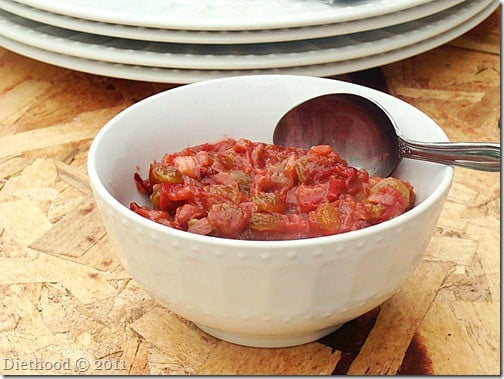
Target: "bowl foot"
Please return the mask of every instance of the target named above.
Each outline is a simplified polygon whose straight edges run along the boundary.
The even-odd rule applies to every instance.
[[[205,332],[215,337],[225,341],[240,345],[255,347],[273,348],[293,346],[311,342],[323,337],[337,330],[342,325],[338,325],[312,332],[302,333],[304,334],[280,335],[259,335],[228,332],[199,324],[195,325]]]

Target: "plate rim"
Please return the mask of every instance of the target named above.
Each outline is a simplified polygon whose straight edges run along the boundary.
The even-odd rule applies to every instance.
[[[458,5],[467,0],[443,0],[431,1],[420,5],[384,15],[337,23],[309,26],[273,29],[247,30],[215,31],[201,30],[180,30],[144,27],[109,23],[78,18],[55,13],[25,5],[14,0],[0,0],[0,8],[6,11],[31,20],[62,28],[124,39],[134,39],[155,42],[189,43],[210,44],[239,44],[277,42],[293,41],[303,39],[321,38],[360,32],[396,25],[432,15]]]
[[[254,55],[253,52],[242,49],[242,45],[232,46],[219,46],[224,54],[211,55],[207,52],[196,53],[157,52],[109,46],[108,42],[86,43],[86,39],[92,37],[88,33],[74,32],[85,41],[73,41],[73,34],[66,37],[46,34],[38,29],[49,29],[66,34],[66,30],[45,25],[36,28],[18,24],[9,19],[8,14],[3,20],[0,10],[0,32],[3,36],[25,44],[62,54],[93,60],[124,64],[164,68],[208,70],[246,70],[284,68],[332,63],[380,54],[426,40],[457,26],[485,9],[494,0],[473,0],[458,5],[456,14],[451,8],[432,16],[403,25],[411,24],[411,28],[396,34],[386,35],[389,31],[400,26],[382,29],[378,32],[386,37],[361,42],[365,34],[374,35],[375,31],[362,32],[355,35],[354,39],[349,35],[343,36],[343,42],[348,41],[346,45],[324,48],[312,41],[296,41],[295,43],[306,46],[308,50],[299,52],[287,50],[281,53],[261,54]],[[120,43],[127,40],[104,37],[110,38],[110,42]],[[331,37],[337,45],[341,37]],[[261,51],[262,44],[257,44],[257,50]],[[329,41],[325,38],[321,44],[325,44]],[[282,44],[287,48],[293,44]],[[241,54],[235,54],[241,50]],[[192,47],[188,45],[190,51]]]
[[[194,30],[246,30],[283,28],[318,25],[341,22],[385,14],[405,9],[436,0],[372,0],[354,7],[343,6],[337,9],[328,8],[325,12],[319,10],[307,15],[302,12],[294,17],[292,14],[272,15],[267,19],[263,17],[253,20],[246,17],[232,19],[223,17],[210,18],[207,13],[204,17],[180,17],[163,14],[151,13],[146,17],[142,18],[137,9],[130,10],[130,13],[125,13],[124,1],[120,9],[123,13],[108,9],[100,9],[95,7],[88,1],[86,5],[74,3],[70,0],[63,2],[56,0],[13,0],[19,3],[52,12],[85,19],[120,24],[171,29]],[[99,7],[106,3],[111,3],[95,0]]]
[[[208,70],[185,70],[135,66],[95,61],[58,54],[19,43],[0,36],[0,46],[39,61],[73,70],[85,72],[92,74],[109,76],[114,78],[162,83],[185,84],[207,80],[240,75],[271,74],[287,74],[326,77],[345,74],[391,63],[431,50],[458,37],[479,24],[492,14],[500,4],[500,0],[493,0],[491,4],[480,13],[464,23],[444,34],[436,36],[420,43],[386,53],[357,59],[314,66],[296,67],[286,70],[286,69],[230,71]],[[344,69],[345,64],[350,69]]]

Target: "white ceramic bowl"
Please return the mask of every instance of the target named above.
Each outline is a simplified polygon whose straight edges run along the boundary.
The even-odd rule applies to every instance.
[[[111,241],[122,263],[137,282],[160,303],[172,311],[190,320],[210,334],[228,341],[244,345],[270,347],[288,346],[313,341],[333,331],[340,325],[374,308],[391,296],[417,267],[435,228],[452,180],[452,167],[404,159],[395,174],[402,179],[410,181],[415,187],[417,202],[413,209],[394,219],[365,229],[328,237],[287,241],[242,241],[198,235],[169,228],[148,220],[129,210],[130,201],[146,204],[145,199],[138,194],[132,178],[137,167],[141,168],[140,174],[145,178],[150,163],[168,152],[174,152],[190,145],[216,141],[226,137],[243,138],[271,143],[274,125],[290,107],[311,97],[332,92],[348,92],[368,96],[383,105],[396,120],[402,133],[411,139],[429,141],[447,141],[446,135],[429,117],[401,100],[371,89],[340,81],[310,77],[267,75],[219,79],[187,85],[158,94],[133,105],[112,119],[97,135],[89,152],[88,167],[91,184]]]

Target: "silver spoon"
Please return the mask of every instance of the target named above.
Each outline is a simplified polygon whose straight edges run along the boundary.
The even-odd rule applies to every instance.
[[[352,166],[365,169],[372,175],[387,177],[395,170],[402,158],[410,158],[486,171],[500,171],[500,144],[494,143],[417,142],[409,140],[403,137],[396,126],[395,121],[383,107],[371,100],[355,94],[338,93],[324,95],[307,100],[289,110],[279,121],[274,131],[273,142],[284,147],[299,147],[308,149],[315,145],[329,145]]]

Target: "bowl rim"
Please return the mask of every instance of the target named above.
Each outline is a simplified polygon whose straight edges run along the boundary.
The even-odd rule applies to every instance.
[[[286,248],[317,247],[349,242],[362,237],[368,237],[374,234],[391,230],[409,221],[430,208],[449,190],[453,179],[454,171],[452,166],[445,165],[441,182],[427,198],[408,211],[392,219],[364,228],[333,235],[291,240],[246,240],[232,239],[198,234],[175,229],[155,222],[132,211],[112,195],[106,188],[101,180],[96,167],[96,155],[101,141],[108,131],[116,126],[123,117],[150,102],[154,101],[158,98],[164,96],[169,92],[182,91],[189,87],[193,88],[199,86],[206,85],[211,82],[235,81],[244,79],[253,80],[254,78],[271,77],[309,78],[318,80],[344,83],[351,86],[360,87],[394,97],[389,94],[357,84],[334,79],[294,75],[259,75],[237,76],[207,80],[168,89],[145,98],[121,111],[109,120],[98,132],[95,136],[88,151],[87,166],[90,183],[95,196],[103,199],[121,216],[136,224],[166,236],[184,240],[188,242],[198,242],[203,244],[218,245],[224,247],[285,249]],[[443,130],[434,122],[441,132],[447,138]]]

